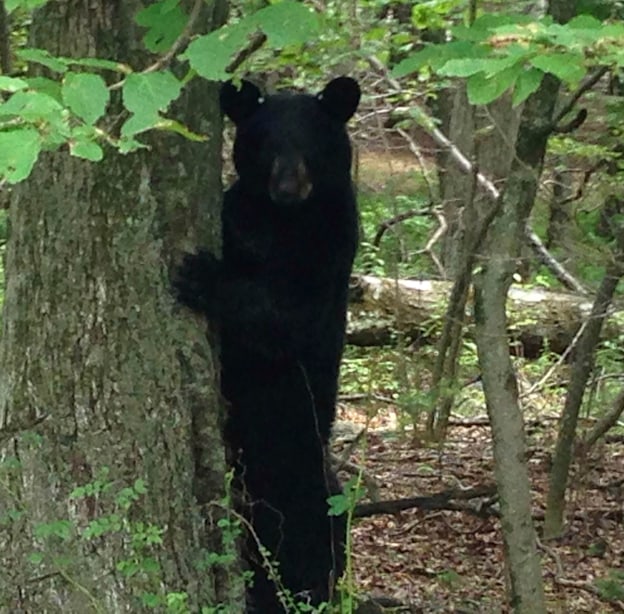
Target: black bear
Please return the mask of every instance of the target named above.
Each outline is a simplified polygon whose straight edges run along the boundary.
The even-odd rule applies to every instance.
[[[236,124],[233,160],[239,178],[225,194],[222,217],[223,255],[220,261],[207,252],[186,255],[175,282],[179,301],[218,323],[221,337],[222,393],[228,404],[225,435],[246,500],[245,511],[255,534],[250,537],[247,556],[255,573],[249,596],[249,610],[264,614],[288,611],[289,598],[316,604],[329,599],[334,584],[344,569],[345,518],[328,516],[328,497],[341,491],[325,457],[335,411],[339,365],[343,351],[349,278],[358,240],[357,206],[351,179],[351,148],[345,125],[357,108],[361,92],[356,81],[345,76],[333,80],[317,95],[283,93],[263,97],[256,86],[245,80],[239,89],[228,81],[220,93],[221,110]],[[266,558],[257,547],[259,541],[270,553],[270,558],[277,562],[277,573],[267,573]]]

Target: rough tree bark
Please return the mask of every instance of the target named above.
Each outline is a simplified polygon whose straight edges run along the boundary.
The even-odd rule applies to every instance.
[[[224,603],[228,612],[241,612],[244,603],[233,550],[231,566],[209,567],[207,554],[223,552],[223,534],[215,525],[221,511],[213,502],[223,496],[226,465],[220,435],[215,363],[201,323],[176,306],[169,289],[169,273],[176,249],[186,242],[217,246],[220,195],[220,121],[215,84],[193,83],[178,108],[178,116],[193,129],[211,136],[206,143],[191,143],[174,136],[154,136],[148,141],[151,149],[123,157],[110,151],[99,165],[79,160],[62,151],[43,155],[29,181],[14,188],[11,204],[0,370],[0,610],[16,612],[140,612],[149,603],[163,609],[166,598],[177,592],[193,612],[202,606]],[[133,16],[142,5],[137,1],[52,0],[34,15],[31,44],[62,56],[114,58],[140,68],[147,65]],[[214,6],[204,6],[196,27],[206,32],[217,18]],[[146,537],[154,530],[162,536],[153,543]],[[72,498],[71,492],[82,486],[90,489]],[[136,500],[123,488],[137,486]]]
[[[549,249],[556,247],[568,248],[570,251],[571,237],[570,238],[573,221],[573,205],[570,198],[572,191],[571,179],[572,179],[571,173],[566,173],[555,167],[552,177],[552,192],[549,207],[549,217],[546,240],[546,247]]]
[[[449,137],[467,157],[473,160],[477,169],[501,187],[508,174],[513,154],[519,119],[518,109],[512,106],[510,97],[505,97],[487,106],[476,108],[469,104],[465,87],[458,87],[454,93],[453,108],[449,128]],[[454,279],[462,271],[466,255],[466,246],[471,244],[472,235],[477,232],[479,219],[489,207],[490,201],[487,195],[475,189],[474,178],[458,167],[447,154],[440,176],[444,213],[448,226],[443,245],[442,255],[445,268],[450,279]]]
[[[484,250],[481,270],[475,277],[475,332],[488,413],[491,422],[495,462],[495,475],[500,496],[503,533],[510,584],[510,604],[516,613],[539,614],[546,611],[539,557],[537,553],[535,529],[532,522],[530,485],[525,459],[524,425],[518,399],[517,383],[508,350],[506,307],[507,292],[511,284],[516,264],[524,238],[524,231],[536,194],[560,83],[553,77],[546,75],[540,87],[527,101],[522,112],[515,151],[499,214],[492,224]],[[575,6],[565,0],[551,0],[548,10],[555,20],[562,23],[572,18]]]

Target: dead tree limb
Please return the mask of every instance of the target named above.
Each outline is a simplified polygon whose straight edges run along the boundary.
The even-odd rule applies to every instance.
[[[451,489],[440,492],[430,496],[423,496],[358,504],[354,511],[354,517],[359,518],[382,514],[393,514],[410,509],[417,508],[427,510],[437,510],[466,511],[473,514],[484,516],[498,516],[497,511],[490,508],[469,507],[456,502],[463,502],[478,498],[496,496],[496,487],[490,483],[465,490]]]

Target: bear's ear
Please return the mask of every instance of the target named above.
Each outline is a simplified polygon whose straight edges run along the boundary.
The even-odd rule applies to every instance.
[[[343,76],[332,80],[316,97],[321,103],[327,113],[346,123],[352,116],[355,112],[359,103],[361,93],[358,83],[353,78]]]
[[[260,105],[263,101],[259,87],[248,81],[242,79],[240,89],[236,87],[232,81],[225,82],[221,88],[220,93],[220,102],[221,110],[236,124],[250,116]]]

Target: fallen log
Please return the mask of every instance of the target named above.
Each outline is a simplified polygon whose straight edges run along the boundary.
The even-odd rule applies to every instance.
[[[428,280],[396,280],[365,275],[353,278],[350,298],[347,342],[353,345],[363,346],[393,344],[400,334],[415,345],[433,343],[437,340],[452,286],[451,282]],[[564,352],[591,311],[592,298],[571,293],[525,288],[514,286],[509,291],[507,312],[512,349],[527,357],[536,357],[546,349],[559,353]],[[614,338],[624,332],[624,311],[618,309],[611,313],[604,325],[603,338]],[[471,309],[467,315],[468,325],[472,323]]]

